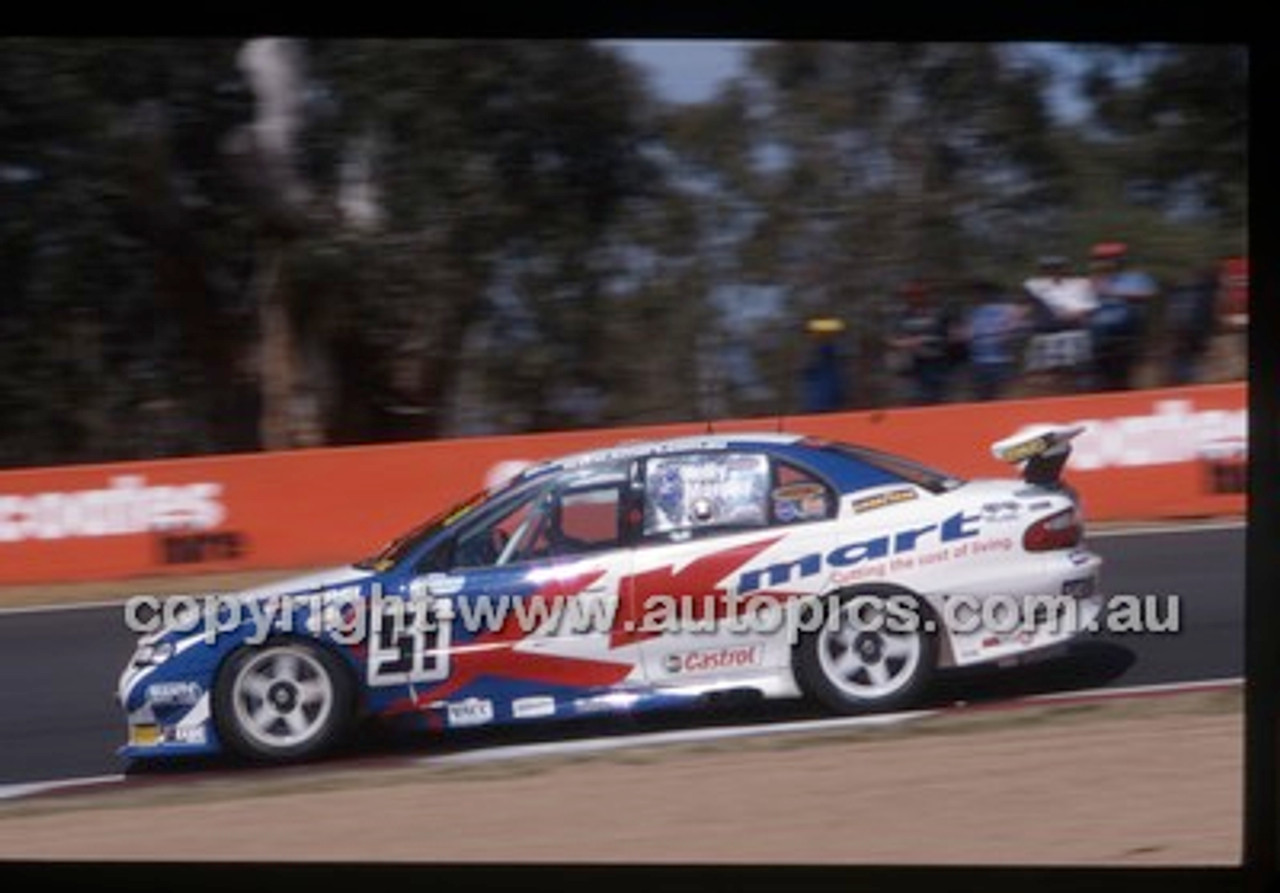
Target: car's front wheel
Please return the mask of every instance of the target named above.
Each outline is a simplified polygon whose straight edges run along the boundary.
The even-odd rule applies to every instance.
[[[831,604],[834,608],[819,627],[800,636],[793,659],[797,680],[804,692],[838,713],[854,713],[903,707],[916,701],[930,682],[937,662],[937,634],[931,627],[932,617],[922,600],[904,590],[881,587],[839,594]]]
[[[352,722],[354,691],[350,674],[335,655],[319,645],[299,639],[274,640],[259,647],[244,647],[231,655],[220,670],[214,690],[214,717],[222,742],[239,755],[259,760],[279,762],[311,758],[331,748],[345,736]]]

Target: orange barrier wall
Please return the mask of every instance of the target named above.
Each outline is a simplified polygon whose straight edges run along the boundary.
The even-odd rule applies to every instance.
[[[170,460],[106,464],[0,472],[0,583],[115,579],[154,574],[297,567],[343,563],[369,553],[396,534],[484,486],[502,463],[535,460],[624,441],[705,432],[706,424],[683,424]],[[715,431],[783,430],[860,443],[908,456],[967,477],[1008,476],[1013,470],[991,457],[988,444],[1028,424],[1083,421],[1090,429],[1078,439],[1066,476],[1080,491],[1090,520],[1144,519],[1243,513],[1244,509],[1244,439],[1247,428],[1245,385],[1237,383],[1100,395],[718,422]]]

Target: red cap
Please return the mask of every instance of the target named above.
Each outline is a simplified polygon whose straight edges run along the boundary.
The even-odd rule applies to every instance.
[[[1227,275],[1244,276],[1248,275],[1248,257],[1228,257],[1223,262],[1223,268]]]
[[[1097,244],[1092,248],[1091,255],[1093,259],[1112,259],[1125,256],[1128,250],[1126,244],[1121,242],[1103,242]]]

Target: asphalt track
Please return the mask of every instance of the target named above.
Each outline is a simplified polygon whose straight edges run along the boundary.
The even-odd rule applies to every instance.
[[[1106,686],[1129,686],[1237,677],[1244,673],[1245,527],[1092,534],[1089,545],[1105,558],[1103,588],[1107,593],[1178,595],[1182,629],[1176,634],[1094,634],[1081,637],[1063,657],[1008,671],[990,670],[956,672],[938,679],[928,707]],[[120,606],[0,613],[0,785],[119,773],[128,767],[114,752],[124,739],[124,720],[113,699],[116,680],[134,645],[134,635],[125,628]],[[820,715],[806,704],[778,702],[639,718],[575,720],[507,730],[476,730],[450,735],[447,740],[364,740],[340,759],[435,753],[504,744],[744,722],[770,723]]]

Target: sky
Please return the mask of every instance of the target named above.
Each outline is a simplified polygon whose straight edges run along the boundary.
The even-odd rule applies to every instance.
[[[754,42],[746,41],[684,39],[680,40],[611,40],[604,43],[617,48],[645,69],[660,96],[672,102],[697,102],[710,99],[723,81],[741,72],[745,63],[745,52]]]
[[[744,71],[747,50],[756,42],[741,40],[676,40],[610,40],[602,42],[621,51],[645,70],[660,97],[673,102],[697,102],[710,99],[722,82]],[[1071,80],[1080,73],[1078,60],[1068,52],[1063,44],[1049,43],[1020,44],[1019,50],[1028,57],[1048,62],[1060,76],[1050,89],[1049,98],[1054,111],[1062,121],[1080,120],[1086,108],[1072,87]]]

